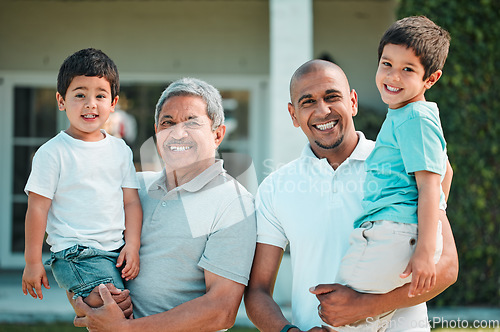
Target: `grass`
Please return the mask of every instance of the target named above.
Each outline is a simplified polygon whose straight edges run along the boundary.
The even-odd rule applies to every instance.
[[[0,323],[0,332],[64,332],[82,332],[87,330],[84,328],[78,328],[73,326],[72,323],[53,323],[47,324],[43,323],[35,324],[4,324]],[[257,332],[258,330],[254,328],[239,327],[235,327],[228,330],[231,332]]]
[[[0,324],[0,332],[50,332],[54,331],[59,332],[69,332],[86,331],[85,328],[78,328],[74,327],[71,323],[61,323],[39,324]],[[464,329],[456,328],[454,329],[438,329],[432,330],[438,332],[468,332],[472,331],[485,332],[500,332],[500,328],[490,329]],[[242,327],[235,327],[228,330],[231,332],[257,332],[258,330],[254,328]]]

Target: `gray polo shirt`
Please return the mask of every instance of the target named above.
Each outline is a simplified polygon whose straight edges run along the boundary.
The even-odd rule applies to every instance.
[[[165,190],[165,171],[138,173],[140,184],[139,193],[143,210],[143,221],[140,254],[140,272],[136,279],[128,282],[127,287],[131,292],[135,317],[141,317],[166,311],[205,294],[204,270],[208,271],[241,284],[247,285],[256,243],[256,227],[254,201],[252,195],[223,169],[223,163],[219,160],[191,181],[170,191]]]

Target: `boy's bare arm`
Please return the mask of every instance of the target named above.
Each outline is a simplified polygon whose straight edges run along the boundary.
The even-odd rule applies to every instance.
[[[43,196],[30,192],[28,198],[28,206],[25,223],[25,259],[26,265],[23,272],[22,283],[22,290],[25,295],[30,294],[34,299],[38,296],[41,300],[43,296],[41,287],[42,283],[46,289],[50,288],[44,267],[42,261],[42,247],[46,229],[48,212],[51,206],[52,200]]]
[[[142,222],[143,214],[141,205],[137,189],[123,188],[124,209],[125,213],[125,225],[126,229],[124,234],[126,243],[130,243],[139,248],[140,246],[140,238],[142,226]]]
[[[126,264],[122,271],[122,277],[127,280],[135,278],[139,272],[139,258],[140,240],[142,225],[142,209],[137,189],[123,188],[123,194],[125,218],[125,230],[124,234],[125,242],[125,247],[123,248],[117,261],[117,266],[120,267],[125,260]]]
[[[435,286],[436,280],[436,272],[434,260],[434,255],[436,248],[436,240],[437,226],[439,218],[440,183],[441,179],[439,174],[426,171],[419,171],[415,173],[418,190],[418,239],[415,251],[410,260],[406,269],[401,275],[402,279],[412,274],[412,279],[408,296],[411,297],[422,294],[429,291]]]

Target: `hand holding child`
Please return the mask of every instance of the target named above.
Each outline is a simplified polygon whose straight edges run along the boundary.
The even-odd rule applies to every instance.
[[[22,281],[22,288],[24,295],[30,294],[33,298],[37,298],[43,299],[42,288],[41,289],[42,284],[46,289],[50,289],[49,283],[44,266],[41,262],[37,263],[27,263],[23,272]]]

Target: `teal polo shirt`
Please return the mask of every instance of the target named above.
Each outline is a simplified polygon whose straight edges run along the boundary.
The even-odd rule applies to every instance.
[[[398,109],[389,109],[376,141],[375,148],[366,161],[367,174],[364,189],[365,194],[362,204],[364,213],[354,222],[354,227],[358,227],[366,221],[388,220],[397,222],[417,224],[418,191],[414,173],[418,171],[427,171],[439,174],[443,178],[446,171],[446,144],[441,126],[438,107],[434,102],[415,102]],[[443,192],[441,190],[440,207],[444,208],[445,204]]]

